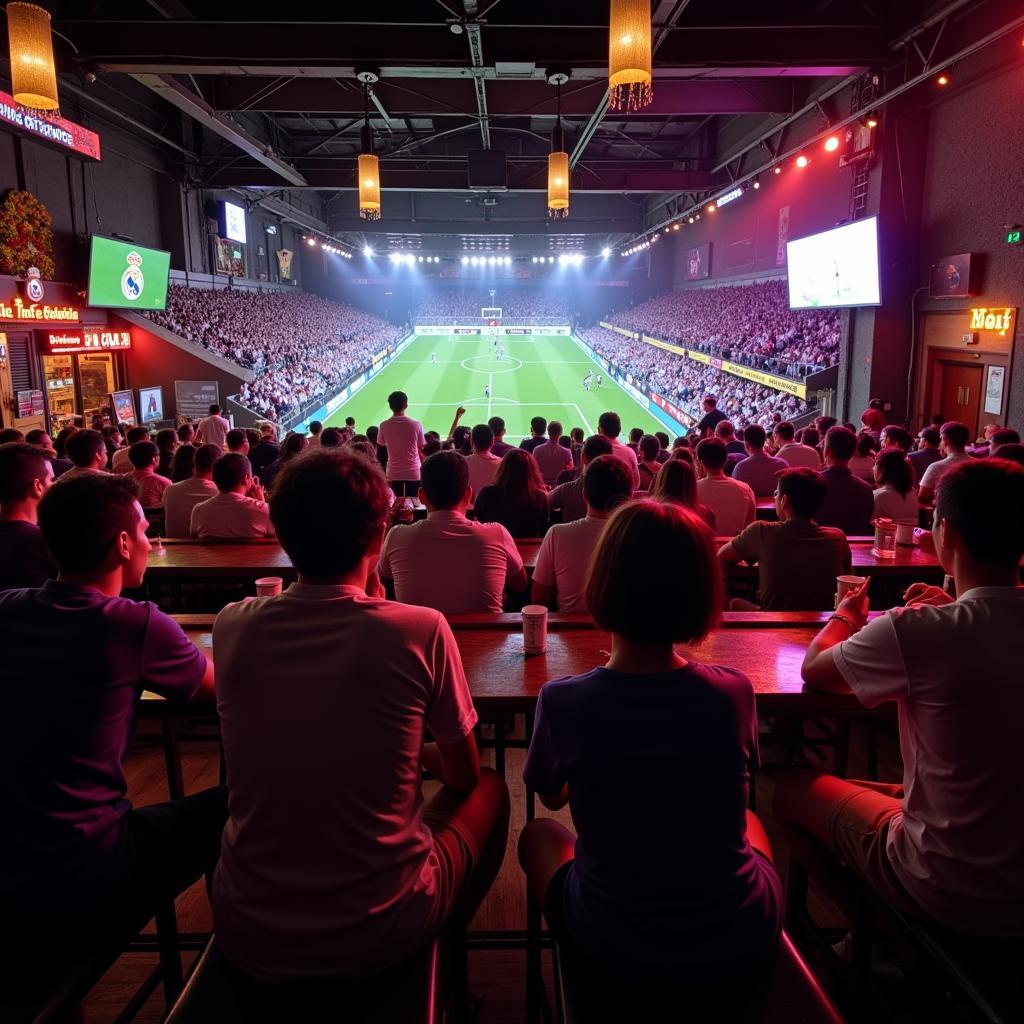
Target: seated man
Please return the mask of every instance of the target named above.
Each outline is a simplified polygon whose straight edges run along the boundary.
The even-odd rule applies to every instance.
[[[249,457],[250,453],[250,444],[247,433],[241,429],[235,428],[227,432],[226,439],[226,444],[227,452],[235,452],[244,456]]]
[[[733,468],[732,479],[747,484],[758,498],[774,494],[780,473],[789,468],[789,464],[781,458],[770,456],[763,451],[768,437],[763,427],[755,424],[744,428],[744,445],[748,456]]]
[[[83,474],[51,487],[38,506],[39,526],[61,574],[40,588],[0,594],[0,646],[4,653],[4,684],[9,704],[0,729],[0,795],[7,814],[6,840],[0,846],[0,883],[6,924],[21,942],[27,932],[49,952],[55,938],[91,949],[103,936],[143,922],[161,902],[173,898],[216,864],[226,809],[225,792],[220,787],[171,802],[133,811],[122,764],[132,740],[140,693],[148,689],[174,700],[213,699],[213,668],[175,622],[151,604],[120,598],[121,590],[141,585],[150,547],[135,485],[123,476]]]
[[[41,586],[56,575],[52,559],[37,524],[38,504],[53,482],[53,469],[45,451],[34,444],[13,442],[0,446],[0,591]]]
[[[697,486],[697,500],[714,513],[717,535],[733,537],[752,522],[756,515],[756,501],[753,490],[747,484],[728,478],[724,472],[728,456],[725,444],[719,438],[709,437],[699,443],[696,450],[697,458],[704,471],[704,478],[699,480]]]
[[[903,786],[853,782],[811,772],[788,773],[776,782],[776,817],[792,840],[791,848],[810,871],[841,880],[840,861],[900,910],[963,932],[983,936],[1024,936],[1024,817],[1020,812],[1020,723],[1024,718],[1020,667],[1024,660],[1024,596],[1019,565],[1024,549],[1024,470],[1001,459],[966,462],[948,471],[938,487],[933,537],[939,561],[956,583],[956,600],[937,587],[915,584],[906,593],[907,604],[868,622],[865,588],[849,593],[807,650],[802,673],[808,688],[853,694],[869,708],[894,699],[898,707],[904,768]]]
[[[171,485],[170,479],[157,473],[157,468],[160,456],[156,444],[150,441],[139,441],[130,448],[129,455],[133,470],[130,476],[135,482],[139,491],[139,501],[144,509],[156,509],[162,507],[162,500],[165,489]]]
[[[262,486],[253,477],[248,460],[238,453],[229,453],[220,456],[213,465],[212,478],[218,493],[193,507],[190,525],[190,536],[201,539],[254,539],[274,535]]]
[[[871,485],[853,475],[848,465],[856,450],[857,436],[850,430],[841,426],[832,426],[825,435],[824,456],[825,468],[820,472],[828,487],[828,492],[824,501],[819,508],[816,518],[821,525],[837,527],[848,536],[865,536],[873,533],[874,495]]]
[[[777,522],[755,521],[719,549],[718,558],[725,566],[742,561],[759,565],[759,586],[760,608],[767,611],[829,610],[833,607],[837,575],[851,573],[851,552],[845,535],[838,529],[819,526],[813,519],[827,493],[827,486],[821,474],[807,468],[786,469],[779,477],[776,492]],[[759,607],[748,602],[732,601],[732,610],[752,610]]]
[[[558,421],[552,420],[547,426],[548,438],[544,443],[536,446],[532,452],[545,483],[549,489],[554,486],[560,474],[564,471],[572,468],[573,462],[571,449],[564,447],[561,443],[563,432],[562,424]]]
[[[773,439],[776,449],[776,456],[792,467],[804,467],[819,470],[821,466],[821,460],[818,453],[814,447],[796,441],[796,430],[790,422],[782,421],[774,425],[773,432]]]
[[[37,428],[28,431],[25,436],[25,442],[43,449],[52,466],[54,480],[74,468],[73,464],[69,459],[57,457],[53,441],[44,429]],[[117,428],[112,428],[115,432]]]
[[[599,434],[592,436],[585,441],[581,450],[581,472],[574,478],[555,487],[548,495],[549,510],[553,513],[560,513],[562,524],[582,519],[587,515],[587,507],[583,492],[582,472],[591,461],[603,455],[611,454],[613,450],[611,440]]]
[[[621,443],[618,438],[621,433],[621,419],[616,412],[605,412],[600,415],[598,422],[598,433],[606,437],[612,444],[612,454],[624,460],[630,470],[634,490],[639,489],[640,481],[637,453],[626,445]]]
[[[149,428],[142,426],[129,428],[125,437],[125,446],[116,450],[111,457],[111,473],[131,473],[133,468],[130,458],[130,450],[132,445],[141,441],[149,440]]]
[[[559,612],[575,613],[587,611],[584,590],[590,558],[603,531],[605,523],[614,509],[631,497],[633,489],[630,473],[623,460],[608,453],[589,461],[582,475],[583,492],[588,512],[585,518],[552,526],[543,539],[539,550],[532,583],[532,603],[555,607]]]
[[[245,973],[267,980],[372,975],[407,958],[434,936],[460,901],[471,916],[494,880],[505,852],[509,819],[509,792],[498,774],[480,767],[473,731],[477,718],[452,629],[437,611],[390,602],[367,591],[386,529],[388,491],[380,468],[359,455],[321,449],[285,466],[271,500],[271,519],[299,577],[281,595],[228,605],[216,619],[217,687],[231,808],[212,894],[217,941],[227,958]],[[443,783],[437,794],[424,804],[420,778],[421,765]]]
[[[83,473],[106,471],[108,455],[105,443],[101,432],[89,429],[79,430],[67,439],[65,451],[73,467],[64,474],[70,477]]]
[[[471,430],[471,441],[473,452],[467,459],[469,470],[469,482],[475,494],[492,483],[502,460],[493,453],[494,433],[488,424],[477,424]]]
[[[955,466],[972,458],[965,450],[970,437],[969,428],[959,421],[950,421],[943,424],[940,430],[940,452],[943,458],[929,465],[920,480],[919,501],[923,504],[929,504],[933,501],[938,484],[946,473]]]
[[[727,454],[732,455],[738,455],[742,460],[747,454],[744,441],[737,438],[733,424],[727,419],[719,422],[715,427],[714,436],[721,440],[726,446]]]
[[[205,444],[195,450],[192,477],[170,485],[163,491],[164,529],[166,536],[176,538],[189,538],[192,512],[196,505],[217,494],[217,487],[212,478],[213,467],[222,452],[214,444]]]
[[[423,463],[419,500],[427,507],[427,518],[417,523],[394,526],[385,539],[380,555],[379,570],[382,580],[393,581],[396,598],[403,603],[424,605],[448,614],[478,612],[501,613],[504,587],[520,593],[527,588],[527,575],[517,548],[506,528],[499,523],[483,523],[467,520],[465,512],[473,500],[465,458],[453,450],[435,453]]]

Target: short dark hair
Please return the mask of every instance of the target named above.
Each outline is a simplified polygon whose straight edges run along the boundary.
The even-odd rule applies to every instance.
[[[106,446],[102,434],[98,431],[87,429],[81,429],[67,439],[65,450],[67,457],[78,467],[88,467],[98,455],[106,456]]]
[[[978,562],[1008,569],[1016,568],[1024,551],[1024,468],[999,456],[962,463],[945,472],[938,484],[934,517],[936,526],[946,520],[960,535],[969,554]]]
[[[715,396],[711,395],[706,395],[703,400],[703,404],[707,404],[714,408],[717,404],[717,400]]]
[[[346,427],[354,427],[356,422],[355,418],[351,415],[345,417],[345,423]]]
[[[235,428],[228,431],[225,437],[225,440],[228,450],[236,450],[242,446],[248,439],[245,431],[241,429]]]
[[[216,462],[222,455],[221,449],[217,445],[211,444],[204,444],[196,448],[193,465],[193,472],[207,473],[211,471]]]
[[[48,461],[45,451],[36,445],[25,442],[10,442],[0,445],[0,504],[24,500],[28,496],[34,481],[45,479],[45,471]]]
[[[0,444],[17,443],[22,443],[25,439],[25,435],[19,430],[15,428],[7,428],[0,431]]]
[[[749,424],[744,431],[744,442],[754,449],[763,449],[767,440],[767,434],[764,428],[757,424]]]
[[[387,401],[390,409],[394,412],[399,412],[405,410],[408,406],[408,396],[402,391],[395,391],[389,394]]]
[[[278,475],[270,502],[270,517],[282,546],[298,572],[312,576],[336,576],[350,571],[358,565],[379,533],[388,513],[389,504],[387,486],[379,465],[361,455],[345,451],[320,449],[287,463]]]
[[[214,403],[209,406],[209,415],[216,415],[221,412],[221,408],[219,404]]]
[[[488,425],[496,436],[506,430],[505,420],[499,416],[492,416],[488,421]]]
[[[787,498],[794,513],[801,518],[814,518],[829,493],[826,479],[818,472],[808,467],[797,467],[782,471],[778,476],[778,492]]]
[[[469,485],[469,468],[465,459],[458,451],[451,450],[437,452],[426,459],[421,466],[421,485],[427,499],[433,507],[439,510],[449,510],[457,506],[462,499]]]
[[[323,425],[321,421],[315,420],[311,420],[308,426],[308,432],[316,437],[323,429]]]
[[[907,452],[913,447],[913,436],[903,427],[896,425],[888,425],[882,430],[881,434],[887,442],[891,442],[897,446],[905,452]]]
[[[842,426],[832,426],[827,431],[825,437],[825,449],[835,458],[841,461],[849,461],[855,453],[857,441],[857,437],[854,432]]]
[[[129,446],[140,441],[148,440],[150,435],[149,428],[142,426],[136,426],[129,429],[125,437],[125,441]]]
[[[602,435],[598,434],[590,436],[584,443],[582,449],[582,458],[588,462],[601,456],[610,454],[614,451],[614,447],[609,439]]]
[[[168,471],[169,478],[175,483],[192,478],[194,470],[195,458],[197,450],[192,444],[182,444],[173,453]]]
[[[494,441],[494,433],[491,427],[486,424],[477,424],[472,428],[471,435],[471,439],[472,447],[477,451],[484,452],[488,451],[493,447]]]
[[[24,439],[25,442],[31,445],[38,445],[44,436],[48,436],[45,430],[41,428],[35,428],[26,432]],[[107,429],[108,428],[104,428],[104,436]]]
[[[914,474],[905,453],[901,450],[895,449],[882,452],[876,460],[875,465],[880,485],[888,484],[900,494],[905,496],[912,490],[914,482]]]
[[[582,474],[583,492],[587,503],[599,511],[608,511],[632,496],[632,475],[624,460],[608,453],[589,461]]]
[[[129,447],[129,460],[135,469],[143,469],[151,466],[154,459],[158,457],[159,453],[157,446],[152,441],[139,441]]]
[[[675,504],[644,500],[627,503],[612,514],[601,535],[589,569],[585,589],[586,604],[599,627],[642,643],[693,643],[705,637],[718,623],[722,601],[722,575],[710,529],[695,512]],[[659,572],[650,571],[657,564]]]
[[[547,429],[549,438],[560,438],[563,433],[563,427],[560,421],[554,420],[548,421]]]
[[[838,423],[837,417],[827,416],[822,415],[814,418],[814,426],[820,434],[824,435],[834,426]]]
[[[668,434],[663,431],[655,431],[654,435],[659,441],[662,448],[667,449],[670,443]]]
[[[965,448],[970,438],[970,431],[966,424],[958,421],[947,421],[940,427],[940,435],[947,443],[957,449],[961,449]]]
[[[722,440],[716,437],[703,439],[698,445],[696,451],[697,459],[708,469],[716,470],[723,469],[726,464],[728,455],[726,446]]]
[[[655,460],[661,449],[661,445],[659,440],[656,436],[650,435],[642,435],[638,442],[638,448],[639,452],[645,460],[650,461]]]
[[[320,445],[321,447],[336,448],[341,446],[343,437],[341,429],[333,427],[328,427],[322,432]]]
[[[630,444],[638,444],[644,435],[644,430],[638,427],[630,428],[629,435]]]
[[[245,428],[244,431],[246,438],[249,441],[250,447],[254,447],[262,441],[262,436],[259,431],[252,428]]]
[[[247,457],[239,453],[228,453],[219,456],[214,463],[212,471],[213,481],[220,492],[230,492],[242,484],[247,476],[251,474],[251,466]]]
[[[1006,444],[1016,444],[1020,443],[1020,435],[1016,429],[1004,427],[993,432],[990,443],[993,449]]]
[[[195,433],[195,428],[191,422],[186,421],[177,427],[177,435],[180,441],[185,442],[187,438],[192,437]]]
[[[1024,467],[1024,444],[1016,443],[1008,443],[1010,444],[1001,445],[994,457],[1004,460],[1010,461]]]
[[[782,441],[791,442],[795,435],[795,429],[793,424],[787,421],[780,421],[774,425],[773,430]]]
[[[726,419],[718,422],[715,427],[715,436],[725,439],[732,437],[735,432],[732,422]]]
[[[800,443],[813,448],[817,448],[822,439],[817,428],[808,426],[804,428],[800,431]]]
[[[601,414],[598,421],[598,429],[600,433],[611,438],[617,438],[621,433],[621,419],[617,413],[608,411]]]
[[[942,439],[939,431],[935,426],[930,426],[925,428],[920,432],[920,436],[923,441],[929,445],[937,447]]]
[[[62,573],[88,573],[99,569],[108,557],[112,545],[121,532],[134,533],[140,519],[135,508],[138,498],[138,487],[134,480],[123,474],[86,473],[74,475],[53,485],[39,502],[38,523],[45,542]]]
[[[173,451],[177,445],[177,432],[172,428],[165,428],[160,430],[156,433],[155,440],[158,450],[162,452],[169,451]]]
[[[534,434],[539,435],[544,434],[547,428],[547,422],[544,417],[536,416],[531,418],[530,425]]]

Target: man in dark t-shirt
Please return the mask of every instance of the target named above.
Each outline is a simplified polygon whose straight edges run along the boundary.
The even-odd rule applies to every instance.
[[[703,401],[704,415],[697,425],[702,438],[713,434],[718,424],[728,418],[726,414],[717,408],[717,398],[708,394]]]
[[[53,469],[45,451],[36,445],[21,442],[0,445],[0,591],[39,586],[57,574],[37,523],[37,511],[39,503],[53,481]]]
[[[151,604],[120,598],[120,590],[141,584],[150,548],[136,486],[124,476],[82,474],[52,486],[39,504],[39,526],[61,574],[40,588],[0,593],[0,647],[4,652],[3,690],[6,712],[0,719],[0,800],[6,813],[6,839],[0,846],[0,893],[9,925],[31,945],[56,933],[70,943],[118,932],[144,919],[215,866],[226,812],[226,793],[220,787],[164,804],[133,810],[122,766],[131,744],[140,695],[144,689],[175,700],[213,699],[212,667],[175,622]]]
[[[547,421],[542,417],[537,416],[531,419],[530,427],[531,431],[531,437],[523,438],[520,443],[519,447],[531,453],[538,447],[546,442]]]

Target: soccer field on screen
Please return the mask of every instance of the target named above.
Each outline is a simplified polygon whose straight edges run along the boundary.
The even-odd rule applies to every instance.
[[[650,433],[667,428],[644,408],[568,336],[505,337],[497,339],[506,352],[503,359],[497,358],[492,337],[420,336],[331,416],[325,425],[342,425],[346,416],[354,416],[359,433],[390,416],[386,396],[397,389],[409,395],[409,414],[445,438],[458,405],[467,408],[461,424],[471,427],[497,414],[505,420],[508,440],[513,441],[529,434],[529,420],[535,416],[561,421],[565,432],[580,425],[588,436],[596,432],[599,414],[612,410],[621,416],[624,436],[634,426]],[[595,373],[588,393],[582,383],[589,370]],[[603,388],[597,389],[596,375],[604,374]]]

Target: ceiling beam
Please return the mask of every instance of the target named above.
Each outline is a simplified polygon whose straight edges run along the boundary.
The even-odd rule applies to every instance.
[[[466,14],[465,31],[470,57],[470,62],[474,72],[473,82],[474,86],[478,119],[483,149],[491,149],[491,144],[486,85],[483,76],[475,73],[484,67],[483,51],[480,22],[477,20],[478,10],[477,0],[463,0],[463,6]]]
[[[539,213],[534,220],[524,217],[513,220],[481,220],[482,213],[477,210],[477,219],[454,220],[450,218],[436,219],[417,217],[413,219],[394,218],[389,214],[388,218],[370,223],[357,217],[331,217],[330,232],[336,234],[356,231],[375,235],[398,234],[424,234],[434,237],[468,235],[497,236],[511,235],[518,239],[530,236],[567,233],[565,224],[556,225],[546,218],[544,207],[538,206]],[[642,227],[641,219],[597,218],[589,221],[576,219],[575,213],[571,225],[573,234],[599,235],[620,234],[633,234]]]

